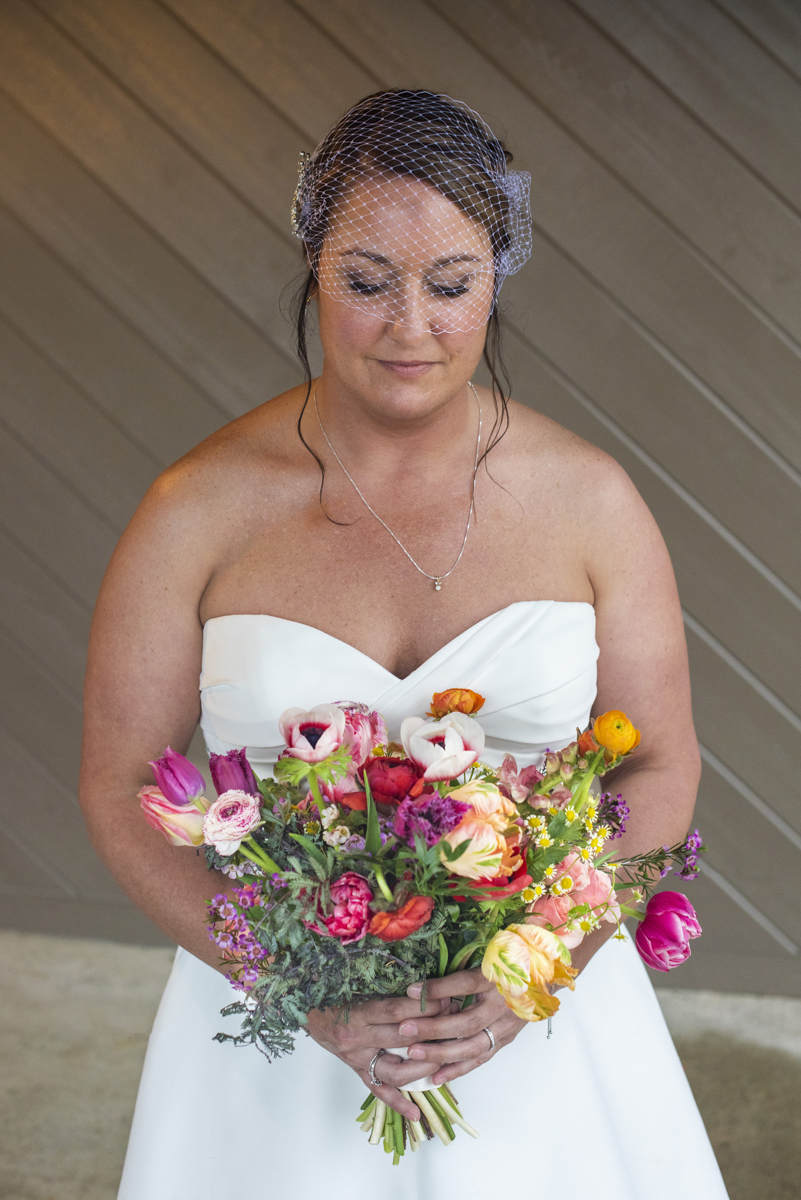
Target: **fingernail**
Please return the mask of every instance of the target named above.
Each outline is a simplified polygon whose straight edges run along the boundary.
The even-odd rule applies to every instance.
[[[407,994],[411,998],[420,998],[422,994],[422,984],[413,984],[408,987]]]
[[[408,1053],[408,1057],[411,1059],[425,1059],[427,1053],[421,1048],[413,1048]]]
[[[399,1030],[400,1034],[405,1037],[415,1037],[417,1034],[417,1027],[414,1023],[406,1022],[400,1025]]]

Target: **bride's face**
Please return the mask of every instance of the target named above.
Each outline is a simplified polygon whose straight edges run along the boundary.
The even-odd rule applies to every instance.
[[[493,300],[494,264],[488,232],[436,189],[414,179],[387,177],[362,183],[351,192],[333,220],[323,246],[318,267],[319,288],[317,294],[320,334],[325,355],[324,379],[334,378],[357,402],[384,418],[416,419],[436,412],[463,389],[480,359]]]

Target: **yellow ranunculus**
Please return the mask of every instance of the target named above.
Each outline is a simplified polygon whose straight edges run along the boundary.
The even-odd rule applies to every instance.
[[[640,733],[622,711],[616,710],[611,710],[596,718],[593,727],[593,734],[598,744],[616,756],[623,756],[631,752],[640,744]]]
[[[441,840],[455,850],[467,839],[470,843],[453,863],[441,851],[440,858],[447,871],[467,879],[493,879],[498,875],[507,849],[506,840],[490,822],[470,812]]]
[[[569,966],[570,956],[560,939],[552,932],[540,926],[525,924],[514,924],[498,932],[487,946],[481,968],[486,978],[495,983],[507,1006],[523,1019],[535,1021],[551,1015],[559,1008],[559,1001],[549,993],[552,984],[574,987],[573,981],[577,972]]]

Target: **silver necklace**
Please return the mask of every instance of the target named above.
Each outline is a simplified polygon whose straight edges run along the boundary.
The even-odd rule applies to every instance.
[[[464,553],[474,511],[475,490],[482,430],[482,413],[480,401],[474,385],[468,382],[478,405],[479,418],[474,467],[472,481],[471,498],[464,537],[458,556],[450,569],[441,575],[432,575],[421,568],[408,551],[394,532],[371,506],[348,471],[331,442],[322,423],[317,403],[316,386],[314,392],[314,406],[320,428],[330,450],[365,506],[387,531],[420,574],[433,581],[435,590],[440,592],[442,582],[449,577],[458,565]]]

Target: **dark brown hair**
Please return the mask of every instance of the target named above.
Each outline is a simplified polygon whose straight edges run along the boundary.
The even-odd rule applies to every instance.
[[[314,153],[310,170],[300,184],[292,213],[296,228],[303,240],[308,271],[296,295],[293,312],[297,352],[304,370],[308,390],[298,420],[298,435],[321,467],[321,503],[325,466],[303,436],[302,419],[311,396],[312,376],[308,356],[306,325],[308,303],[317,291],[316,267],[331,220],[356,177],[370,170],[418,179],[435,188],[471,218],[483,225],[490,239],[496,265],[510,245],[508,196],[497,183],[513,156],[476,116],[447,97],[425,90],[395,89],[375,93],[358,102],[338,121]],[[502,354],[502,327],[496,299],[487,324],[483,356],[491,378],[495,418],[481,462],[504,435],[509,425],[508,404],[511,381]]]

